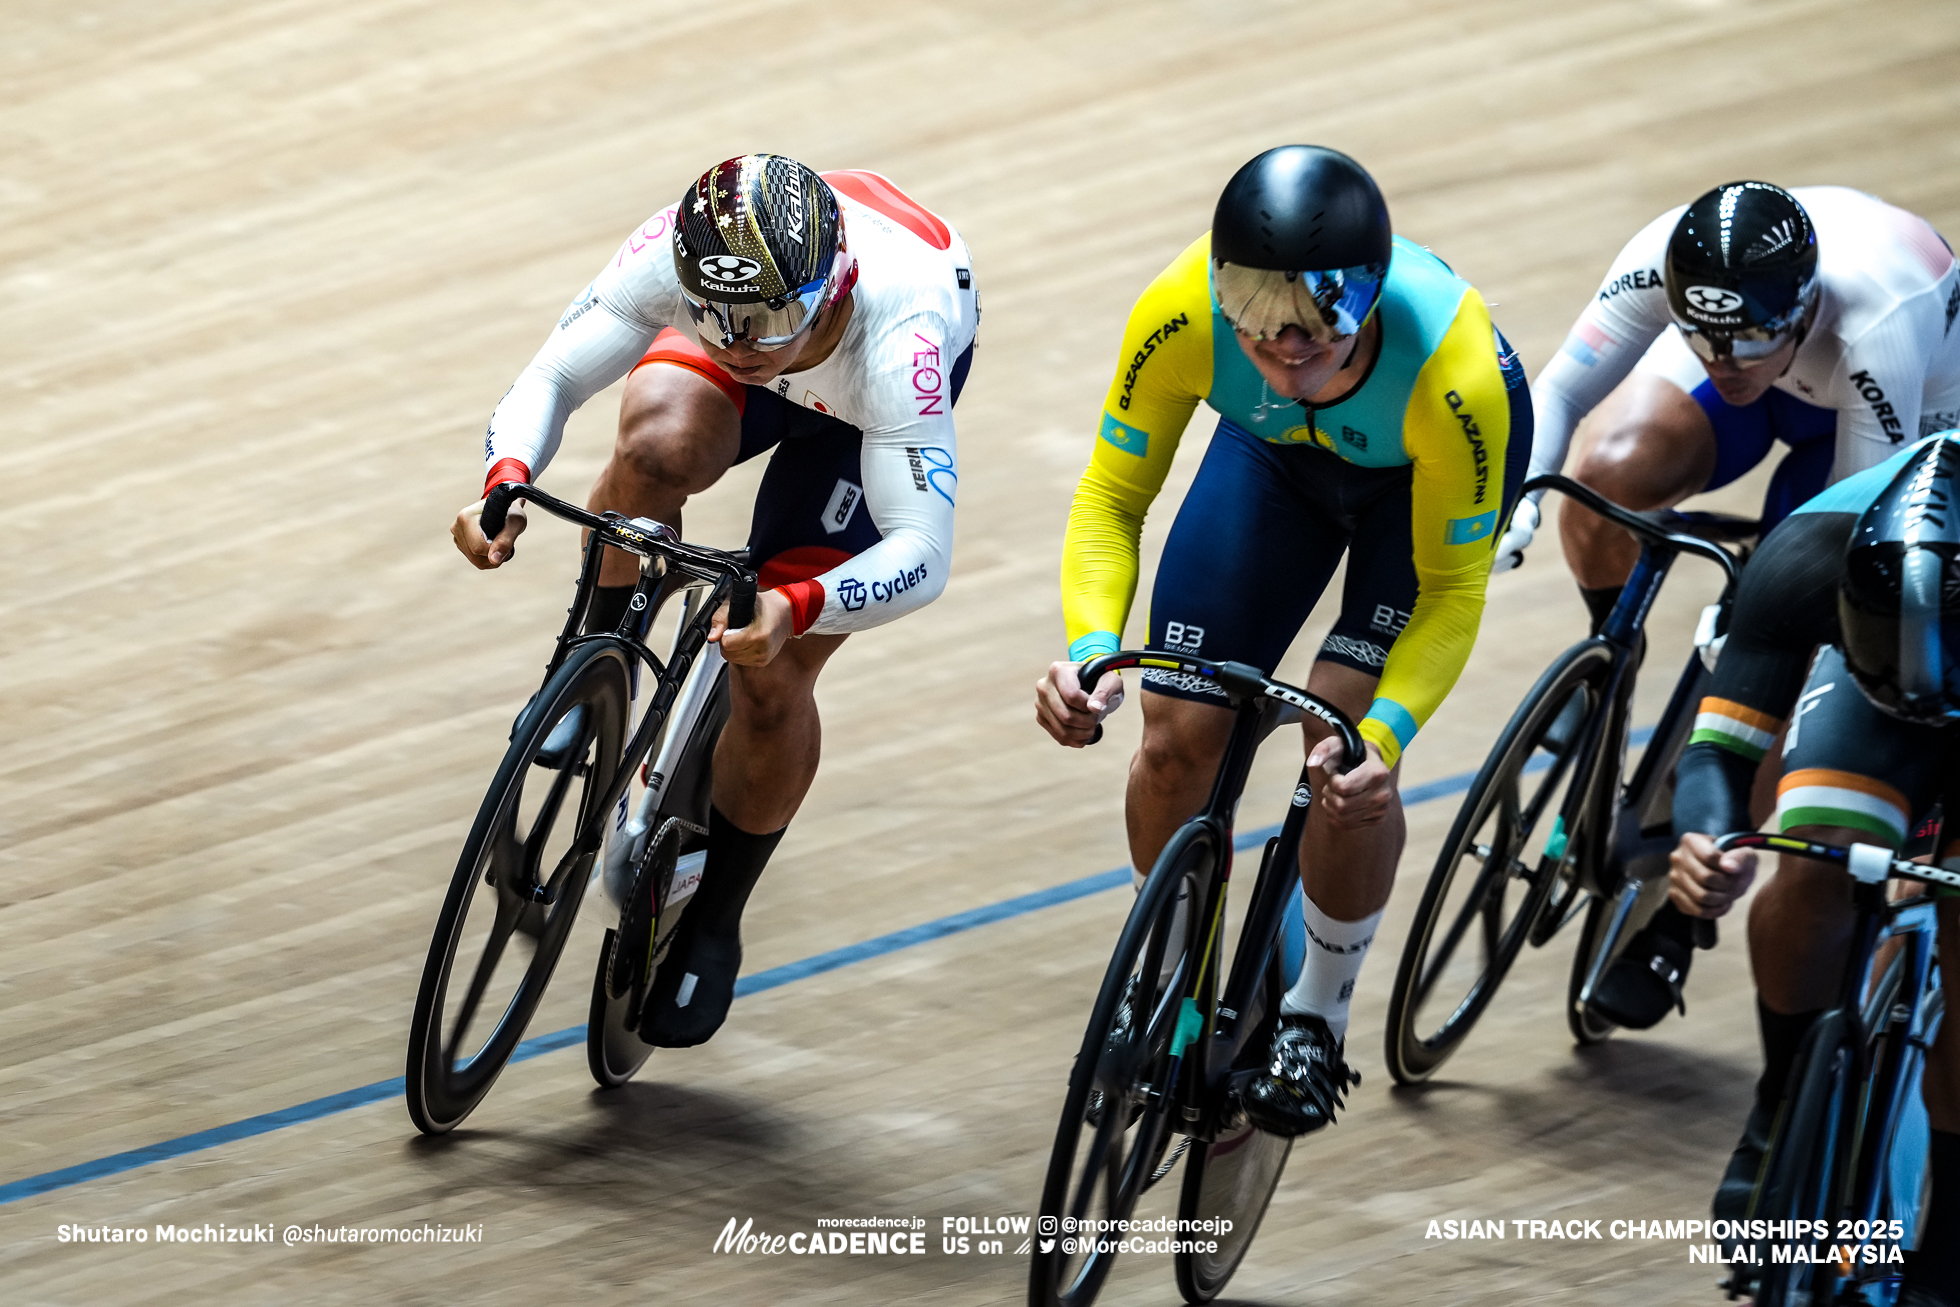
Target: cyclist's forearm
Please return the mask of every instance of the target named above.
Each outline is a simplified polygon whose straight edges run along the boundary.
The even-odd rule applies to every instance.
[[[1419,569],[1420,597],[1408,623],[1389,650],[1373,705],[1359,726],[1364,737],[1378,746],[1387,765],[1393,766],[1418,731],[1446,697],[1461,674],[1476,639],[1485,602],[1487,571],[1468,574],[1433,574]]]
[[[1690,833],[1716,836],[1753,828],[1748,801],[1759,759],[1708,741],[1690,744],[1677,766],[1673,816],[1676,837]]]
[[[485,444],[486,473],[510,461],[521,465],[535,481],[558,449],[566,420],[586,400],[622,375],[640,358],[652,337],[642,327],[626,322],[601,304],[554,332],[496,407],[491,418]]]
[[[945,461],[944,492],[931,480],[924,491],[918,490],[903,450],[880,449],[872,436],[866,438],[861,464],[865,485],[865,506],[883,537],[874,545],[813,580],[783,586],[795,614],[795,633],[840,634],[877,627],[931,603],[945,588],[950,564],[953,534],[952,472],[954,455],[949,424],[932,450]]]
[[[1093,463],[1077,486],[1065,538],[1061,574],[1063,610],[1071,658],[1087,657],[1117,648],[1134,598],[1140,567],[1140,534],[1148,501],[1107,480]]]

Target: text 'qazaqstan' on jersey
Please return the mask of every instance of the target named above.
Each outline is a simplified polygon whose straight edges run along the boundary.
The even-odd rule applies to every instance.
[[[1412,615],[1388,652],[1373,705],[1359,728],[1391,765],[1451,689],[1467,661],[1479,625],[1502,503],[1510,413],[1494,329],[1480,294],[1428,251],[1397,236],[1378,314],[1382,335],[1379,357],[1363,382],[1338,403],[1308,407],[1271,393],[1214,303],[1208,232],[1185,250],[1145,291],[1132,311],[1091,458],[1072,503],[1063,562],[1063,605],[1071,658],[1083,659],[1118,647],[1139,579],[1139,536],[1146,512],[1161,489],[1183,432],[1200,400],[1249,434],[1277,444],[1309,444],[1360,467],[1412,466],[1412,553],[1420,589]],[[1285,559],[1274,559],[1275,585],[1285,585]]]

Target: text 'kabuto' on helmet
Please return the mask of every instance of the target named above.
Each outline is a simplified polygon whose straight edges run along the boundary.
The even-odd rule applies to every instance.
[[[748,154],[719,163],[697,179],[682,199],[673,232],[673,255],[685,302],[697,330],[706,342],[725,347],[739,342],[764,350],[784,347],[804,332],[845,285],[852,261],[847,253],[843,218],[834,190],[814,171],[793,159],[773,154]]]

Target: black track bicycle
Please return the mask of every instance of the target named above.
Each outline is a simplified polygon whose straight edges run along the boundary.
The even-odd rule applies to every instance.
[[[1118,940],[1072,1068],[1040,1205],[1040,1236],[1032,1260],[1029,1301],[1036,1307],[1083,1307],[1095,1299],[1128,1235],[1123,1229],[1143,1192],[1166,1177],[1183,1157],[1175,1270],[1180,1291],[1189,1303],[1208,1302],[1222,1290],[1247,1252],[1285,1164],[1293,1141],[1254,1128],[1240,1104],[1244,1086],[1264,1068],[1284,986],[1280,945],[1283,917],[1299,881],[1298,849],[1311,795],[1305,768],[1280,834],[1268,840],[1227,973],[1225,907],[1233,863],[1233,818],[1260,740],[1278,724],[1310,714],[1343,740],[1346,771],[1364,756],[1356,728],[1339,710],[1308,692],[1265,678],[1255,667],[1233,662],[1208,663],[1157,652],[1126,651],[1093,658],[1079,672],[1083,685],[1094,685],[1106,671],[1137,667],[1169,670],[1210,680],[1231,700],[1235,719],[1212,793],[1204,808],[1172,836],[1140,890]]]
[[[1416,1084],[1430,1077],[1465,1040],[1526,943],[1541,948],[1573,919],[1584,918],[1567,986],[1567,1028],[1582,1046],[1605,1039],[1614,1027],[1589,1007],[1593,989],[1628,941],[1666,900],[1667,857],[1672,847],[1673,775],[1711,672],[1700,648],[1691,653],[1636,769],[1622,781],[1632,732],[1631,700],[1645,646],[1644,621],[1675,560],[1687,553],[1720,566],[1727,584],[1704,624],[1705,637],[1725,629],[1743,552],[1714,543],[1752,540],[1760,527],[1755,521],[1707,513],[1634,514],[1560,474],[1528,481],[1525,490],[1557,489],[1635,535],[1642,547],[1634,570],[1600,632],[1566,649],[1544,672],[1517,708],[1466,793],[1430,876],[1399,961],[1386,1026],[1386,1059],[1397,1083]]]
[[[608,931],[599,963],[588,1030],[588,1059],[601,1085],[621,1084],[651,1051],[636,1035],[638,1011],[688,886],[675,884],[682,861],[706,831],[707,760],[726,712],[726,666],[707,638],[713,614],[727,601],[731,629],[746,626],[754,614],[756,582],[745,555],[687,545],[660,522],[587,512],[529,485],[508,482],[491,492],[481,520],[487,536],[500,532],[512,502],[519,499],[589,530],[577,591],[540,688],[514,723],[511,741],[467,836],[438,919],[416,998],[407,1054],[406,1097],[411,1118],[425,1134],[451,1131],[477,1106],[517,1049],[569,938],[610,830],[615,844],[607,869],[628,909],[655,913],[654,949],[639,959],[616,958],[618,931]],[[617,630],[581,634],[606,547],[640,557],[640,576]],[[685,596],[671,649],[663,660],[641,638],[663,602]],[[664,776],[648,770],[648,795],[629,823],[627,809],[633,773],[659,744]],[[644,713],[633,723],[634,686],[643,669],[652,679]]]
[[[1830,861],[1850,877],[1856,921],[1836,1003],[1814,1022],[1799,1049],[1745,1217],[1777,1221],[1810,1221],[1813,1238],[1757,1246],[1752,1260],[1734,1262],[1728,1288],[1732,1299],[1753,1285],[1758,1307],[1823,1307],[1827,1304],[1890,1304],[1900,1265],[1881,1256],[1889,1246],[1914,1247],[1922,1218],[1928,1127],[1918,1088],[1945,1008],[1937,958],[1935,904],[1927,893],[1891,898],[1887,882],[1960,888],[1960,873],[1896,858],[1888,848],[1859,844],[1840,846],[1753,832],[1718,839],[1719,849],[1760,849]],[[1787,1259],[1792,1244],[1809,1244],[1824,1256],[1807,1262]]]

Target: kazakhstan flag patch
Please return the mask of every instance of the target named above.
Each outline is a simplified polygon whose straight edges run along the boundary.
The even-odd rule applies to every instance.
[[[1497,516],[1495,509],[1480,515],[1466,518],[1450,519],[1445,524],[1445,544],[1454,546],[1473,543],[1489,536],[1493,533]]]
[[[1140,429],[1128,426],[1105,413],[1102,418],[1099,437],[1124,452],[1139,457],[1146,457],[1148,445],[1148,433]]]

